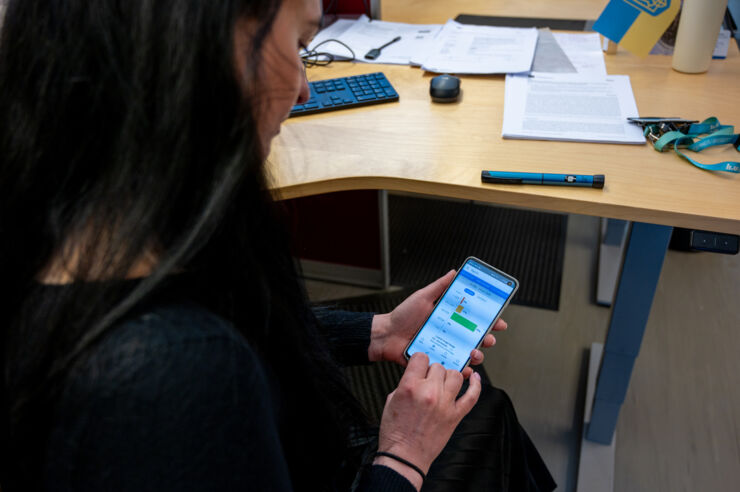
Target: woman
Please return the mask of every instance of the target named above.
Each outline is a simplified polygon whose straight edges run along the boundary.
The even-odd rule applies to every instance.
[[[309,96],[297,52],[315,33],[322,12],[316,0],[157,0],[9,0],[0,43],[0,182],[1,274],[14,291],[2,300],[6,321],[2,333],[2,458],[0,484],[4,491],[21,489],[100,490],[235,490],[347,490],[416,490],[459,422],[472,409],[481,391],[480,377],[466,369],[471,383],[458,399],[464,376],[415,355],[386,406],[376,446],[382,452],[358,472],[366,449],[353,447],[349,432],[365,426],[361,413],[339,375],[336,363],[390,360],[405,364],[401,351],[452,277],[452,272],[414,295],[388,315],[313,314],[308,308],[289,254],[287,240],[267,190],[263,167],[271,142],[293,104]],[[507,452],[496,460],[501,483],[533,485],[524,452],[502,436]],[[504,395],[501,400],[506,429],[520,429]],[[482,353],[473,351],[472,362],[481,363]]]

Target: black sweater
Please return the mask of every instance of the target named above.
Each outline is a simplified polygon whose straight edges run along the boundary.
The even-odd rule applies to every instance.
[[[237,490],[286,491],[293,489],[280,436],[280,420],[277,416],[281,395],[269,377],[270,371],[261,358],[230,323],[198,304],[174,304],[156,306],[121,324],[98,345],[90,358],[70,376],[67,387],[55,410],[42,473],[45,488],[59,490]],[[367,361],[372,315],[323,311],[318,314],[331,350],[346,363]],[[375,465],[364,475],[359,490],[413,491],[413,485],[390,468]]]

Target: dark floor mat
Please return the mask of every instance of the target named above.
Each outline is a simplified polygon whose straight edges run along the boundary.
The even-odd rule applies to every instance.
[[[391,284],[413,289],[426,285],[453,268],[459,267],[467,256],[474,256],[512,275],[520,281],[520,287],[512,303],[557,310],[559,305],[567,224],[567,215],[530,211],[460,202],[394,195],[389,195],[389,220],[391,275]]]

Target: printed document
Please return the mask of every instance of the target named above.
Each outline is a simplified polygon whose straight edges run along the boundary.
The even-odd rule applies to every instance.
[[[532,72],[553,73],[577,73],[576,69],[553,35],[549,28],[538,28],[538,38],[533,63],[531,68]]]
[[[440,73],[475,74],[516,73],[529,72],[533,61],[538,35],[537,28],[518,28],[464,25],[450,19],[438,34],[423,60],[419,60],[423,70]]]
[[[607,74],[601,42],[598,33],[563,33],[557,32],[552,34],[560,46],[576,69],[577,73],[585,75],[589,75],[606,76]]]
[[[319,32],[310,43],[308,47],[309,51],[316,50],[322,53],[329,53],[333,55],[335,60],[347,60],[352,59],[352,53],[345,47],[335,41],[355,23],[355,19],[339,19]]]
[[[642,144],[646,141],[639,126],[628,123],[627,118],[639,116],[628,75],[615,75],[603,77],[590,77],[574,74],[538,74],[533,76],[519,75],[507,75],[505,86],[505,102],[502,134],[503,138],[638,144]]]
[[[408,65],[414,55],[427,49],[441,29],[441,25],[429,25],[409,24],[371,20],[367,16],[363,15],[355,20],[339,20],[318,34],[316,40],[312,42],[310,47],[315,47],[319,42],[329,39],[337,39],[350,47],[354,53],[356,62],[387,64],[395,64]],[[347,57],[348,51],[345,47],[338,43],[330,41],[318,48],[318,51],[330,53],[336,57]],[[371,50],[382,46],[399,36],[400,40],[389,45],[382,49],[380,56],[373,60],[365,59],[365,54]],[[332,29],[339,22],[350,23],[344,24],[339,28]]]

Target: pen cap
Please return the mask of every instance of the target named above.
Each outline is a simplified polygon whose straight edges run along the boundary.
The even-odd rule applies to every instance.
[[[594,188],[603,189],[605,181],[605,175],[601,174],[599,174],[593,176],[593,180],[592,187]]]

